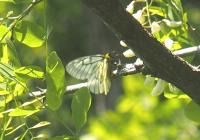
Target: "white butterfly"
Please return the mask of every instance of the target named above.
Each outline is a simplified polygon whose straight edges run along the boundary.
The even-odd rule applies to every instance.
[[[97,94],[102,94],[102,93],[106,94],[109,92],[111,85],[110,77],[111,75],[111,56],[108,52],[108,54],[102,55],[96,55],[81,57],[74,60],[73,60],[66,65],[66,70],[69,74],[78,79],[83,80],[87,80],[88,84],[88,87],[91,92]]]

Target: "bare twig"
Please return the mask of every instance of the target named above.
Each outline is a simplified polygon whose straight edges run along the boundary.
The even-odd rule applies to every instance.
[[[179,50],[173,52],[173,54],[181,57],[191,55],[189,54],[199,53],[200,51],[200,45],[198,46],[196,46],[183,49]]]

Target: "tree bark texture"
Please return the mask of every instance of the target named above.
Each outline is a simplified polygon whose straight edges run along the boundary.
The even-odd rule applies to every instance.
[[[188,63],[182,59],[174,55],[167,49],[140,25],[138,21],[131,16],[121,5],[118,0],[82,0],[84,4],[88,7],[94,12],[102,19],[104,23],[110,27],[114,33],[120,40],[124,40],[129,47],[135,52],[138,57],[142,59],[145,65],[158,77],[164,80],[173,84],[179,88],[189,96],[197,103],[200,104],[200,74],[199,70]]]

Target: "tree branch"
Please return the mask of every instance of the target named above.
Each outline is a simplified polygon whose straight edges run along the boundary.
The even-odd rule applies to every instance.
[[[188,63],[182,59],[174,55],[168,50],[163,45],[154,38],[141,26],[137,20],[132,17],[129,13],[125,11],[121,5],[118,0],[82,0],[84,4],[90,8],[94,12],[101,17],[105,24],[108,25],[120,40],[124,40],[131,49],[135,52],[138,57],[142,59],[145,65],[146,66],[158,77],[164,80],[173,84],[179,88],[189,96],[197,103],[200,104],[200,74],[199,70],[192,66]]]

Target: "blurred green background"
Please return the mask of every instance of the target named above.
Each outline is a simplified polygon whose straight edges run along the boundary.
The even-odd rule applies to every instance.
[[[200,140],[200,135],[199,126],[198,124],[187,119],[183,110],[185,105],[182,100],[172,99],[168,100],[161,96],[159,97],[152,97],[150,93],[153,87],[149,86],[144,86],[144,78],[141,74],[113,79],[111,92],[107,96],[101,95],[93,96],[92,104],[87,123],[81,131],[81,139],[86,140],[106,140],[110,139],[115,140],[132,140],[130,139],[139,140]],[[100,18],[91,12],[87,7],[82,4],[80,0],[48,0],[48,4],[44,5],[44,3],[39,4],[25,19],[36,23],[40,26],[44,27],[46,22],[49,30],[51,31],[48,42],[49,50],[56,50],[56,51],[65,65],[71,60],[81,56],[106,53],[114,50],[118,52],[122,52],[122,49],[119,44],[119,40],[115,36],[108,27],[104,25]],[[47,110],[37,116],[39,116],[41,120],[48,120],[52,122],[52,125],[46,128],[43,128],[34,133],[44,132],[43,133],[50,136],[70,134],[68,127],[74,129],[71,120],[70,112],[71,96],[64,96],[62,107],[56,112],[52,112]],[[28,65],[33,64],[42,66],[45,70],[45,47],[35,48],[29,48],[25,46],[16,46],[24,65]],[[186,1],[188,0],[183,0],[183,7],[188,13],[188,17],[191,25],[200,30],[200,1],[196,0]],[[9,10],[14,11],[14,15],[18,14],[29,4],[30,0],[16,0],[16,4],[0,2],[0,16],[2,17],[6,15]],[[77,82],[68,75],[66,77],[69,84]],[[127,0],[121,0],[122,4],[126,5],[131,1]],[[38,83],[39,87],[45,87],[42,83]],[[29,123],[35,122],[33,118]],[[49,113],[53,115],[46,115]],[[46,11],[43,10],[47,7]]]

